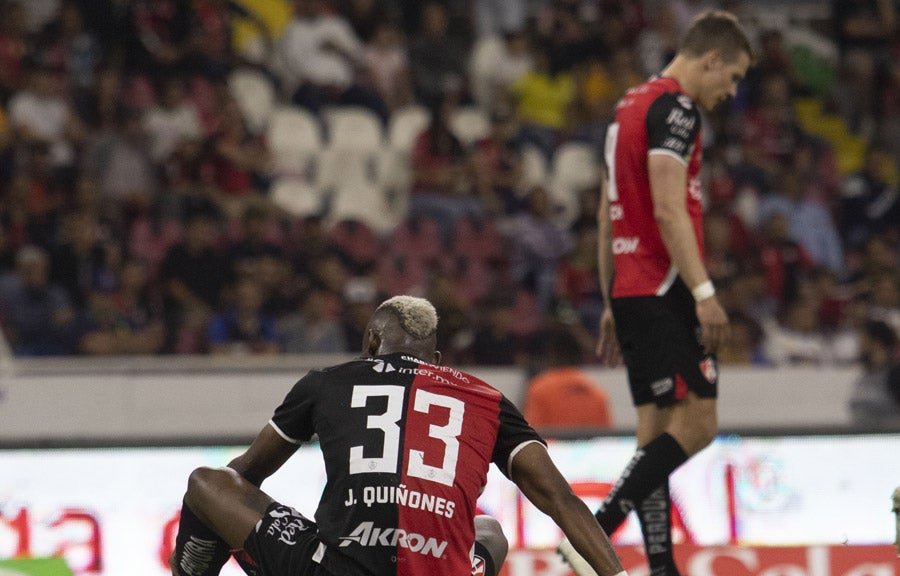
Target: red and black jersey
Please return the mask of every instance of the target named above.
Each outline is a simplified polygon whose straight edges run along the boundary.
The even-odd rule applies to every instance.
[[[511,402],[497,390],[473,376],[450,368],[429,364],[408,355],[396,354],[356,360],[328,369],[310,372],[293,387],[269,423],[287,440],[294,443],[309,441],[316,434],[326,463],[327,481],[315,516],[324,550],[318,561],[332,573],[346,575],[377,575],[470,574],[470,555],[474,542],[473,518],[478,497],[486,483],[489,464],[493,462],[507,475],[512,456],[528,442],[543,442]]]
[[[666,154],[685,164],[687,168],[687,209],[692,221],[701,256],[703,251],[701,189],[699,176],[702,150],[700,138],[701,116],[696,106],[674,79],[656,78],[628,91],[618,104],[614,121],[608,128],[605,151],[609,179],[608,194],[612,227],[612,246],[615,272],[612,297],[663,295],[670,287],[679,273],[670,259],[655,220],[648,173],[648,156],[652,154]]]

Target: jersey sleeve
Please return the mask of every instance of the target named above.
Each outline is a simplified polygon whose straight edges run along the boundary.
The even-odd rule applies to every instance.
[[[509,478],[511,476],[510,466],[512,459],[519,450],[526,445],[533,442],[545,443],[538,433],[529,425],[520,412],[506,397],[502,395],[500,404],[499,419],[499,427],[491,461]]]
[[[686,95],[673,92],[668,92],[659,96],[650,106],[647,113],[646,123],[648,142],[648,154],[660,153],[670,155],[687,165],[693,149],[694,144],[701,127],[701,117],[696,105]]]
[[[286,396],[281,405],[277,407],[269,423],[286,441],[296,444],[300,444],[309,441],[315,433],[314,416],[318,386],[320,379],[320,372],[310,372],[295,384]]]

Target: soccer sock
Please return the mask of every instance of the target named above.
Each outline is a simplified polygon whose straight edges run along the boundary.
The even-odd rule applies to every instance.
[[[472,575],[481,574],[485,576],[497,576],[497,571],[493,558],[486,546],[480,542],[476,541],[474,545],[474,555],[476,559],[476,565],[473,565]],[[479,558],[483,564],[483,571],[479,570],[477,564]]]
[[[175,565],[179,576],[213,576],[218,575],[221,569],[230,557],[230,549],[227,543],[197,517],[187,504],[183,503],[181,511],[178,534],[176,538],[175,557]]]
[[[671,504],[668,479],[663,484],[642,501],[637,509],[650,570],[650,576],[680,576],[673,555],[671,528]]]
[[[667,433],[663,433],[643,447],[638,449],[607,497],[596,514],[597,519],[608,535],[612,534],[624,521],[628,513],[635,508],[635,503],[640,503],[652,492],[661,486],[671,473],[687,460],[688,456],[675,439]]]

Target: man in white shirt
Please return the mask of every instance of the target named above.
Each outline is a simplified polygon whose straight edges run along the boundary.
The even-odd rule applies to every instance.
[[[357,72],[365,67],[364,47],[347,20],[329,11],[327,0],[294,0],[294,16],[282,36],[278,47],[279,67],[282,82],[295,103],[317,112],[322,106],[330,104],[358,105],[371,108],[384,119],[388,114],[384,104],[374,91],[359,86],[357,82]]]
[[[72,166],[75,158],[75,149],[72,142],[83,140],[84,130],[68,103],[62,95],[60,72],[38,63],[31,73],[28,87],[13,95],[9,103],[10,122],[17,136],[23,141],[31,143],[44,143],[48,145],[54,167],[63,168]]]

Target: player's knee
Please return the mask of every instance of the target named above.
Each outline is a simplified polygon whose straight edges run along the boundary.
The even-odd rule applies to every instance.
[[[485,515],[480,515],[475,517],[474,525],[475,523],[476,540],[480,543],[488,550],[497,569],[504,563],[508,550],[508,541],[503,533],[501,525],[495,518]]]
[[[217,483],[217,477],[223,473],[220,469],[216,469],[208,467],[200,467],[191,472],[188,479],[188,485],[184,500],[192,509],[196,510],[203,500],[204,495],[208,494],[210,490],[214,490],[214,487]]]

